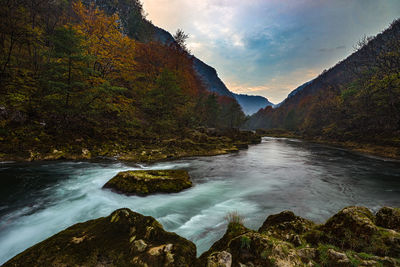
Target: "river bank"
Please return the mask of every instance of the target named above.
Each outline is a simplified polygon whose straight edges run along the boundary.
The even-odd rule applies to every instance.
[[[322,137],[316,137],[304,136],[299,134],[292,131],[288,131],[279,129],[274,129],[272,130],[258,130],[257,133],[262,136],[268,137],[287,138],[291,138],[303,140],[310,142],[327,145],[349,150],[351,151],[369,155],[400,160],[400,147],[396,146],[388,145],[383,145],[368,143],[364,143],[352,141],[344,141],[332,140],[326,139]]]
[[[201,156],[212,156],[236,152],[247,147],[251,144],[257,144],[261,142],[261,137],[250,131],[241,131],[233,129],[225,130],[207,129],[188,131],[185,136],[176,137],[171,136],[149,140],[136,140],[130,141],[122,140],[115,142],[98,142],[92,139],[78,139],[71,143],[55,142],[41,142],[40,144],[24,145],[30,148],[19,149],[16,147],[7,147],[4,143],[3,148],[0,154],[0,161],[27,161],[66,160],[87,160],[99,158],[111,158],[123,161],[127,161],[139,163],[150,163],[159,161],[177,159],[186,157]]]

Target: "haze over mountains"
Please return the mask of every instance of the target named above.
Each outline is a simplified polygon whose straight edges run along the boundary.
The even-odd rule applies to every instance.
[[[274,106],[274,104],[268,101],[268,99],[262,96],[258,96],[243,94],[234,94],[235,99],[236,99],[241,106],[243,110],[243,112],[247,115],[251,115],[259,111],[259,110],[269,106]]]

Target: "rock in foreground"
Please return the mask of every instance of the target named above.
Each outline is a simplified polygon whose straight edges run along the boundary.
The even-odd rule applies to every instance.
[[[173,233],[167,232],[162,227],[154,218],[135,213],[128,209],[118,209],[108,216],[74,225],[42,242],[37,244],[11,259],[3,266],[144,266],[193,266],[196,259],[196,248],[193,243]]]
[[[374,216],[366,207],[346,207],[321,226],[295,215],[289,211],[285,211],[278,214],[269,216],[258,231],[248,229],[238,222],[231,222],[225,235],[197,260],[197,266],[208,267],[278,266],[341,266],[345,267],[360,266],[400,266],[400,233],[395,231],[398,218],[397,209],[383,208]],[[389,226],[393,229],[384,228],[377,224]]]
[[[384,224],[396,229],[398,217],[397,209],[383,208],[375,215],[365,207],[348,207],[343,209],[323,224],[319,225],[297,216],[289,211],[269,216],[258,231],[246,228],[238,215],[232,216],[226,234],[196,260],[196,248],[193,243],[173,233],[166,232],[155,219],[138,214],[126,209],[117,210],[107,217],[75,225],[28,249],[7,262],[4,266],[144,266],[148,267],[167,266],[223,267],[306,266],[348,267],[357,266],[400,266],[400,232],[380,225]]]
[[[119,173],[105,184],[102,188],[108,188],[120,193],[131,195],[146,195],[156,193],[172,193],[179,192],[192,186],[188,172],[184,170],[138,170],[136,171],[125,171]]]

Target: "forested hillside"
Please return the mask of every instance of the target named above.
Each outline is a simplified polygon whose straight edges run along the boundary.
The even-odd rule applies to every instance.
[[[258,112],[248,121],[247,126],[253,129],[263,129],[280,128],[293,131],[303,136],[330,140],[363,142],[393,146],[400,146],[400,19],[392,23],[388,29],[372,38],[362,38],[355,48],[357,51],[346,59],[322,74],[289,97],[276,109],[268,107]]]
[[[245,117],[236,101],[232,98],[210,94],[195,73],[191,56],[187,53],[182,40],[167,43],[163,41],[165,32],[155,27],[145,19],[141,4],[137,1],[95,1],[76,2],[41,0],[11,0],[3,2],[0,8],[0,68],[0,106],[1,144],[3,153],[42,151],[58,147],[72,147],[78,143],[78,147],[92,147],[98,144],[113,144],[152,143],[171,138],[185,138],[188,129],[193,129],[199,126],[229,128],[239,127]]]

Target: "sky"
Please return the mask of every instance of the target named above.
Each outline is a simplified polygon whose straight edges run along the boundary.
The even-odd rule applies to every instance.
[[[232,92],[266,96],[272,103],[280,103],[295,88],[319,75],[323,70],[331,67],[351,54],[354,50],[353,46],[364,36],[376,35],[389,26],[393,20],[400,17],[400,0],[142,0],[148,19],[158,26],[173,34],[178,29],[183,29],[189,36],[187,43],[189,48],[194,55],[217,70],[219,76]]]

